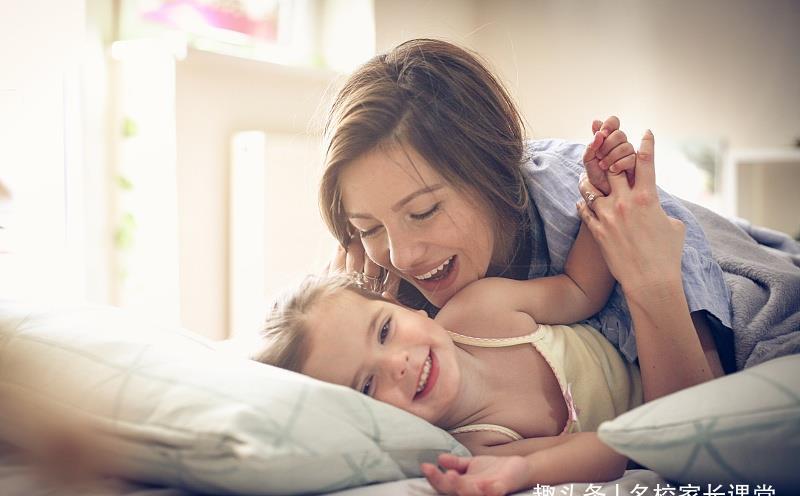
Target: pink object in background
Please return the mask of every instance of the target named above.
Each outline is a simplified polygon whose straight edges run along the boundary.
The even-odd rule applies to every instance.
[[[162,0],[156,9],[148,10],[141,13],[144,19],[175,27],[193,34],[205,34],[206,28],[215,28],[228,30],[243,34],[260,41],[274,42],[277,38],[277,18],[278,2],[255,2],[239,1],[215,2],[208,0]]]

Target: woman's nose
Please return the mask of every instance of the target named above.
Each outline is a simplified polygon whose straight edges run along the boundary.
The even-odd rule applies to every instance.
[[[389,256],[392,266],[401,271],[412,271],[418,268],[423,259],[425,252],[425,247],[424,240],[412,233],[401,232],[389,234],[389,242],[388,244]]]

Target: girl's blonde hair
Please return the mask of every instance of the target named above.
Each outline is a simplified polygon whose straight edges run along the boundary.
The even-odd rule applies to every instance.
[[[277,298],[267,316],[261,332],[262,346],[250,357],[257,361],[296,372],[301,372],[310,352],[308,336],[313,332],[308,318],[315,305],[324,300],[345,290],[352,291],[368,299],[383,300],[382,296],[363,287],[361,281],[352,275],[338,274],[328,275],[309,275],[295,288],[288,291]]]
[[[521,117],[507,91],[483,64],[478,55],[450,43],[432,39],[416,39],[404,43],[386,53],[376,56],[353,73],[335,98],[325,127],[326,155],[319,195],[321,213],[331,232],[345,248],[354,234],[348,221],[342,202],[339,176],[346,165],[379,146],[406,145],[412,147],[446,180],[490,212],[495,234],[495,252],[492,257],[493,263],[503,265],[512,262],[514,241],[524,225],[529,199],[521,169],[524,147],[524,127]]]

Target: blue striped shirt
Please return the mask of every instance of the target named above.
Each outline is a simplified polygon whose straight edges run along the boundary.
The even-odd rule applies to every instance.
[[[561,140],[535,140],[527,143],[527,158],[523,168],[526,175],[526,182],[532,201],[530,211],[532,252],[528,279],[563,273],[566,258],[578,233],[581,221],[574,206],[581,196],[577,186],[583,167],[582,156],[586,146]],[[676,198],[659,189],[659,196],[662,207],[669,216],[680,220],[687,226],[682,258],[683,285],[690,311],[708,311],[727,327],[731,328],[731,304],[730,293],[723,279],[722,270],[712,258],[710,247],[703,232],[695,218]],[[605,308],[585,322],[601,331],[623,354],[630,361],[635,361],[637,354],[633,324],[621,289],[617,283]]]

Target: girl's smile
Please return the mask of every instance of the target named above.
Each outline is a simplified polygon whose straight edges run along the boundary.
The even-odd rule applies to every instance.
[[[347,289],[316,302],[308,315],[310,353],[303,368],[303,373],[321,380],[347,386],[421,417],[435,424],[453,412],[462,387],[461,369],[457,357],[457,348],[445,330],[421,311],[416,311],[382,300],[370,300]]]

